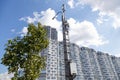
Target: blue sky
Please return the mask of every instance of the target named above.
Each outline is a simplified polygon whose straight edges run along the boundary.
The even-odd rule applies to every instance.
[[[0,28],[1,26],[0,32],[1,36],[0,37],[0,60],[3,56],[5,51],[4,50],[5,46],[4,46],[8,39],[11,39],[18,35],[20,36],[24,35],[27,31],[27,27],[28,23],[35,23],[40,22],[44,25],[49,25],[57,29],[58,30],[59,40],[62,40],[61,27],[61,14],[54,20],[52,20],[52,18],[57,12],[61,10],[61,5],[64,3],[66,6],[66,17],[70,25],[70,38],[71,42],[74,42],[80,46],[86,46],[94,49],[98,51],[100,51],[111,54],[111,55],[120,56],[120,30],[120,4],[119,6],[120,2],[119,0],[110,0],[112,1],[106,0],[96,0],[98,1],[92,0],[45,0],[1,0],[0,3]],[[3,74],[7,72],[7,67],[3,66],[5,65],[0,64],[0,74]]]

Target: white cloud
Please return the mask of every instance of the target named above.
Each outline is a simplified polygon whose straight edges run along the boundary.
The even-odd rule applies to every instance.
[[[59,30],[61,25],[61,22],[56,19],[52,20],[52,19],[55,15],[56,14],[55,11],[50,8],[45,11],[43,11],[41,12],[41,16],[37,21],[42,23],[44,25],[48,25],[52,27],[57,28],[57,30]]]
[[[5,73],[1,74],[0,75],[0,80],[11,80],[11,79],[13,76],[13,74],[8,74],[8,72]]]
[[[28,30],[27,28],[29,27],[23,27],[22,31],[20,32],[21,36],[25,36],[27,34]]]
[[[77,43],[78,45],[85,46],[95,45],[96,46],[102,45],[106,43],[106,41],[104,41],[102,36],[98,34],[98,33],[95,27],[91,22],[87,21],[79,22],[72,18],[71,18],[69,19],[68,20],[68,21],[70,25],[70,37],[71,41]],[[33,13],[34,17],[33,18],[31,17],[27,18],[29,17],[21,18],[21,19],[28,22],[28,23],[33,21],[34,22],[40,22],[44,25],[48,25],[57,29],[58,33],[58,39],[60,42],[63,38],[62,37],[62,31],[61,22],[55,18],[53,21],[52,19],[55,15],[56,14],[55,11],[50,8],[45,11],[41,11],[39,14],[39,12],[35,12]],[[24,33],[27,31],[25,30],[24,32],[24,27],[22,32]]]
[[[15,29],[11,29],[11,32],[15,32]]]
[[[98,33],[94,25],[92,25],[94,24],[88,21],[78,22],[72,18],[71,17],[68,21],[70,25],[71,28],[70,33],[70,38],[72,42],[76,42],[78,45],[83,46],[88,46],[93,45],[97,46],[105,44],[105,43],[109,41],[103,41],[103,37],[100,35]]]
[[[56,19],[52,20],[52,18],[56,15],[55,11],[50,8],[45,11],[41,11],[40,13],[38,12],[33,12],[34,17],[33,18],[31,17],[24,17],[19,20],[26,21],[29,23],[40,22],[42,23],[40,24],[47,25],[54,27],[58,29],[60,27],[61,23],[61,22]]]
[[[120,0],[95,0],[97,1],[93,0],[77,0],[75,4],[79,5],[78,4],[86,5],[90,5],[91,6],[93,11],[99,11],[102,17],[103,16],[109,16],[113,21],[113,27],[115,28],[119,28],[120,26],[119,22],[120,24]],[[101,21],[100,22],[101,24]]]
[[[31,17],[26,17],[20,18],[20,20],[25,21],[28,23],[32,23],[39,22],[43,25],[48,25],[55,28],[59,31],[61,30],[61,22],[56,19],[56,17],[53,21],[52,18],[56,15],[55,11],[50,8],[45,11],[37,12],[33,12],[34,17],[33,18]],[[22,31],[22,33],[27,33],[25,32],[27,31],[24,32],[25,26]],[[58,31],[58,34],[62,36],[60,31],[59,33]],[[60,40],[62,40],[61,37]],[[22,35],[23,37],[23,34]]]
[[[120,53],[116,53],[115,55],[116,57],[120,57]]]
[[[28,27],[24,27],[22,31],[25,35],[28,31],[27,28]]]
[[[37,12],[33,12],[33,16],[35,17],[26,17],[20,18],[20,20],[25,21],[28,23],[32,23],[39,22],[43,25],[48,25],[55,28],[59,31],[60,30],[61,26],[60,28],[61,24],[62,23],[55,18],[53,21],[52,18],[56,15],[55,11],[50,8],[45,11]],[[61,35],[60,32],[57,33]],[[22,32],[25,33],[23,32],[24,28],[23,28]]]
[[[68,3],[68,5],[71,7],[69,8],[74,8],[74,0],[69,0]]]
[[[27,23],[34,23],[35,22],[35,18],[31,18],[30,16],[27,17],[18,19],[21,21],[27,21]]]

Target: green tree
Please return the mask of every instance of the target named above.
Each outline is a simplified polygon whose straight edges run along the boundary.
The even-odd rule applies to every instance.
[[[12,80],[34,80],[40,76],[40,73],[43,68],[45,68],[45,57],[40,56],[40,52],[47,47],[49,43],[47,37],[45,29],[44,29],[40,23],[38,23],[38,26],[36,26],[33,24],[29,24],[28,27],[28,31],[26,35],[27,36],[21,37],[17,37],[11,40],[8,40],[8,43],[6,44],[5,53],[2,59],[2,64],[5,64],[3,65],[8,66],[8,72],[10,73],[14,73],[14,78],[13,76]]]

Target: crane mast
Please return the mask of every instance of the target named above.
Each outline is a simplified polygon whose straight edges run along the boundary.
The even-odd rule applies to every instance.
[[[63,38],[63,42],[64,56],[65,70],[65,80],[73,80],[71,79],[70,70],[70,47],[69,34],[69,25],[66,19],[65,18],[65,12],[64,3],[62,6],[62,26]]]
[[[63,39],[63,43],[64,57],[65,71],[65,80],[73,80],[76,76],[76,71],[77,73],[76,68],[76,64],[72,62],[72,59],[70,59],[70,47],[69,34],[69,24],[66,19],[65,16],[65,7],[63,3],[62,7],[62,11],[60,11],[51,19],[53,19],[60,13],[62,13],[62,18],[61,16],[62,20],[62,25]]]

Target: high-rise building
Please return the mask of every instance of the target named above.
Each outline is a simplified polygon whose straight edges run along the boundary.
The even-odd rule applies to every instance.
[[[47,36],[49,40],[49,46],[39,54],[46,57],[46,66],[45,70],[43,70],[40,76],[39,80],[58,80],[58,57],[59,59],[58,54],[58,43],[57,36],[57,32],[55,28],[51,28],[50,26],[46,26],[44,27],[47,32]]]
[[[102,52],[98,51],[98,52],[93,49],[92,49],[85,47],[80,47],[77,45],[73,43],[70,43],[70,59],[74,62],[76,63],[77,71],[76,78],[75,76],[74,80],[120,80],[120,58],[118,57],[112,56]],[[65,70],[64,55],[63,42],[58,42],[57,37],[57,32],[55,28],[51,28],[50,26],[43,27],[45,28],[47,32],[47,36],[49,40],[49,46],[39,54],[46,57],[46,67],[41,73],[39,80],[65,80]]]
[[[80,56],[80,50],[79,46],[73,43],[71,43],[70,48],[70,56],[72,61],[75,62],[77,67],[76,66],[77,70],[77,74],[74,80],[84,80],[84,76],[82,70],[82,63],[80,59],[81,59]]]
[[[111,62],[110,58],[111,60],[110,55],[100,52],[97,52],[98,60],[101,71],[102,72],[103,80],[119,80],[117,75],[116,74],[115,67],[113,65],[112,60]]]
[[[81,47],[80,50],[80,57],[82,65],[82,72],[83,70],[85,80],[102,80],[103,79],[102,76],[99,64],[98,63],[97,56],[96,55],[96,51],[92,49],[85,47]]]
[[[63,42],[59,42],[59,65],[58,63],[59,67],[58,69],[59,73],[59,79],[57,80],[65,80],[65,69],[64,56],[63,46]]]
[[[116,76],[118,76],[118,80],[120,80],[120,57],[111,56],[112,62],[114,67],[117,74]]]
[[[79,52],[80,54],[79,50],[79,46],[78,46],[75,44],[70,44],[70,59],[74,62],[76,63],[77,69],[77,74],[75,79],[73,80],[84,80],[84,78],[81,68],[82,70],[81,65],[80,59]],[[65,67],[64,62],[64,57],[63,46],[63,42],[59,42],[59,74],[60,72],[59,76],[59,80],[65,80],[65,69],[64,71]]]

